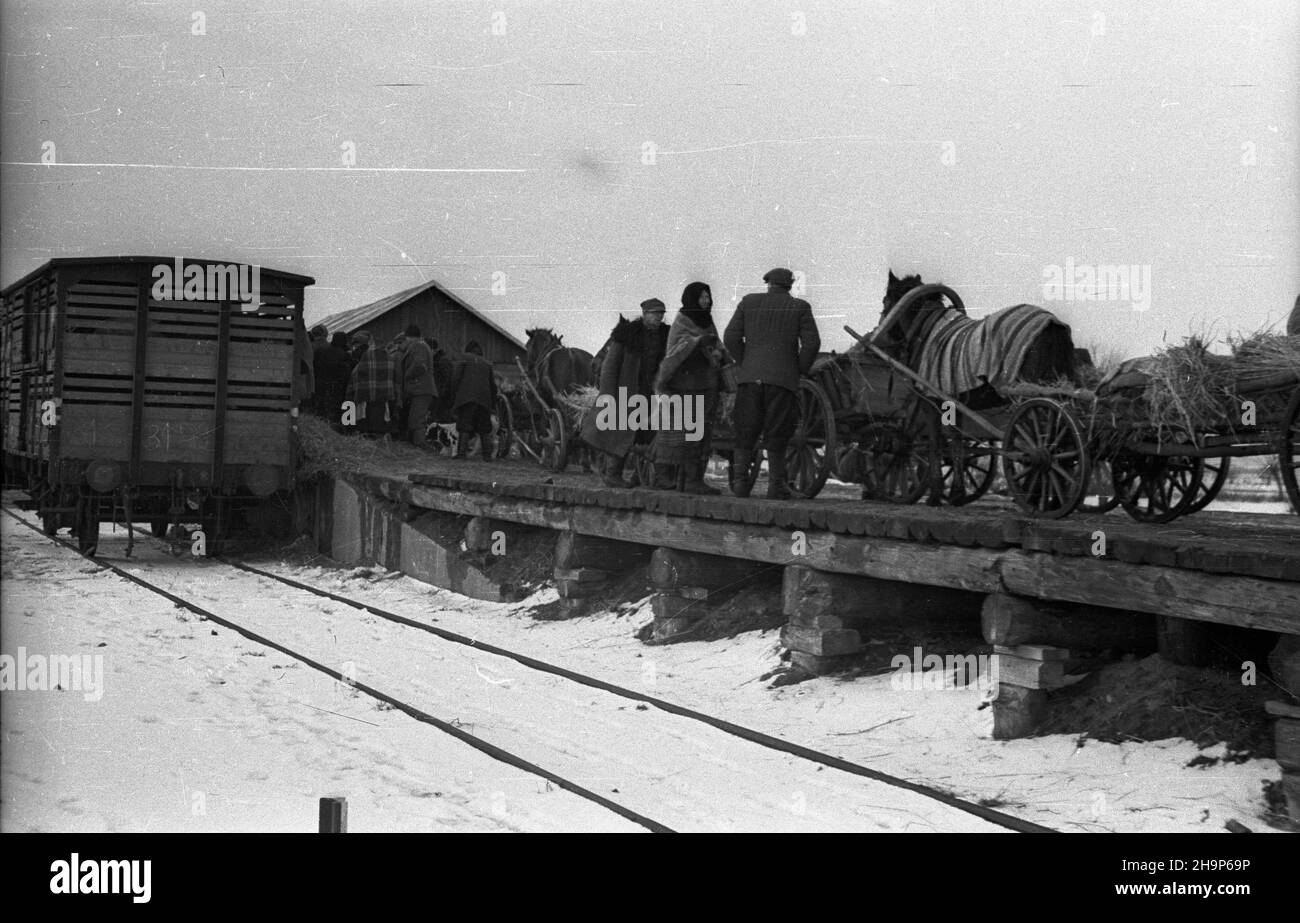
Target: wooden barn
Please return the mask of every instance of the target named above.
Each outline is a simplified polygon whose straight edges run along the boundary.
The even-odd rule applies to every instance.
[[[514,358],[524,359],[526,350],[522,342],[453,293],[430,281],[363,306],[334,314],[320,321],[333,335],[337,330],[350,334],[364,330],[380,341],[387,343],[413,323],[419,326],[423,336],[435,338],[443,349],[453,356],[461,352],[470,339],[476,340],[482,348],[484,357],[493,363],[499,375],[512,379],[519,378]]]

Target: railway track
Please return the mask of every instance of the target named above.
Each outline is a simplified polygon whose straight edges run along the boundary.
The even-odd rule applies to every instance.
[[[948,793],[745,727],[718,717],[534,658],[516,651],[482,642],[363,602],[233,560],[218,559],[223,566],[317,597],[354,608],[392,624],[436,637],[442,641],[506,659],[535,672],[637,703],[639,710],[649,706],[667,714],[701,724],[730,737],[781,755],[899,789],[973,816],[1001,828],[1018,832],[1055,832],[1047,828]],[[509,765],[526,770],[649,829],[661,832],[670,830],[669,826],[605,797],[564,776],[541,768],[533,761],[477,737],[455,723],[435,717],[404,700],[376,688],[345,678],[342,672],[160,586],[129,570],[101,559],[97,563],[176,604],[235,631],[254,642],[270,647],[338,680],[349,682],[360,692],[387,703]],[[19,522],[39,533],[39,528],[7,510]],[[77,551],[70,543],[56,537],[49,539]]]
[[[541,778],[569,792],[603,807],[652,832],[675,832],[669,827],[585,788],[558,774],[545,769],[509,751],[483,740],[454,723],[437,717],[411,704],[352,678],[304,654],[253,631],[200,605],[156,585],[125,568],[80,552],[74,543],[55,536],[44,535],[40,528],[5,508],[5,513],[22,525],[81,556],[93,561],[117,575],[185,609],[237,633],[253,642],[285,655],[337,681],[346,682],[358,691],[403,712],[411,718],[431,726],[498,761]]]

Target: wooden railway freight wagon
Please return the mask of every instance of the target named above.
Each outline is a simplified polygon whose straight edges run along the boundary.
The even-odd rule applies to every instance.
[[[94,551],[101,522],[148,522],[159,535],[172,523],[199,522],[213,544],[238,527],[264,522],[268,507],[287,504],[296,465],[293,425],[299,401],[311,394],[311,355],[302,318],[304,289],[313,278],[239,264],[169,258],[121,257],[56,259],[3,290],[0,316],[3,443],[6,482],[29,490],[49,535],[66,526],[76,533],[83,551]]]

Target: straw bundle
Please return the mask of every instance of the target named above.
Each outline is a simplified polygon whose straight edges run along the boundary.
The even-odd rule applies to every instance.
[[[1233,433],[1242,419],[1243,402],[1250,400],[1260,405],[1260,412],[1273,413],[1300,382],[1300,337],[1257,333],[1229,342],[1231,355],[1212,354],[1203,339],[1193,336],[1150,357],[1124,363],[1099,387],[1119,425],[1125,418],[1129,424],[1154,431],[1159,440],[1176,439],[1183,442],[1189,434]]]
[[[345,435],[335,432],[326,421],[312,414],[304,414],[298,418],[297,429],[301,457],[299,471],[300,477],[307,478],[319,473],[338,473],[350,471],[372,472],[386,468],[400,461],[426,458],[428,454],[408,444],[369,439],[356,435]]]
[[[580,427],[585,416],[594,406],[596,399],[600,393],[600,389],[593,385],[586,385],[558,395],[558,399],[575,428]]]

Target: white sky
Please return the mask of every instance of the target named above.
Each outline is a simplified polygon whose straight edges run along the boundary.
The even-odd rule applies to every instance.
[[[873,327],[888,266],[954,286],[975,314],[1023,301],[1045,304],[1074,326],[1076,343],[1136,356],[1193,331],[1253,330],[1284,319],[1300,290],[1300,205],[1297,196],[1300,5],[1293,2],[685,2],[455,2],[4,2],[0,22],[4,59],[0,129],[0,277],[7,284],[53,256],[131,254],[205,256],[300,272],[318,279],[306,302],[311,320],[434,278],[513,331],[551,324],[572,344],[597,349],[617,316],[653,295],[676,307],[684,283],[699,278],[714,286],[720,318],[776,264],[804,271],[827,349],[849,345],[841,326]],[[1123,302],[1044,302],[1044,269],[1067,263],[1149,265],[1154,293],[1146,312]],[[59,166],[40,165],[44,142],[53,142]],[[344,170],[342,144],[355,145],[356,169]],[[191,35],[195,5],[203,9],[205,35]]]

